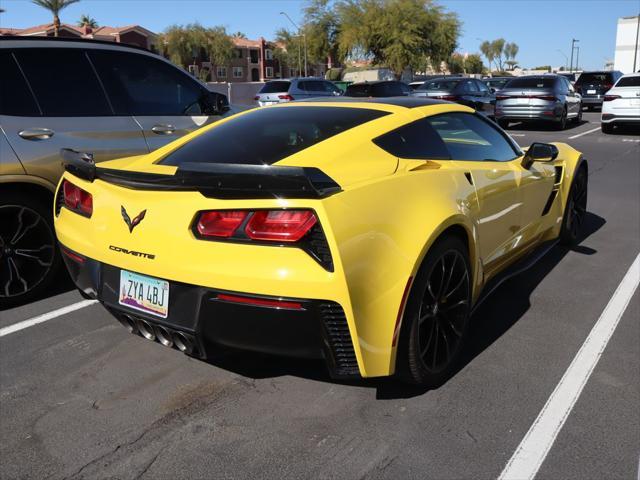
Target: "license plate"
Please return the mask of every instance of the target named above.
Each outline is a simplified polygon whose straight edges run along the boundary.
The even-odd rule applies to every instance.
[[[147,313],[164,318],[168,317],[169,293],[169,282],[131,272],[125,270],[121,270],[120,278],[119,299],[119,304]]]
[[[595,94],[598,92],[594,89],[590,90],[587,90],[587,94]]]

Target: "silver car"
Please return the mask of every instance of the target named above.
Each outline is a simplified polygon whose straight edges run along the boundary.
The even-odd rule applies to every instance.
[[[31,37],[0,37],[0,70],[2,74],[0,85],[0,307],[26,301],[50,285],[61,262],[55,240],[52,219],[53,194],[63,169],[59,152],[64,147],[92,153],[96,162],[148,153],[204,125],[231,113],[225,96],[208,91],[203,84],[165,59],[146,50],[107,42]]]
[[[581,97],[567,79],[558,75],[541,75],[539,76],[525,76],[512,79],[496,94],[495,119],[503,128],[507,128],[510,122],[519,122],[542,121],[553,123],[558,129],[562,130],[566,128],[568,121],[580,122],[582,118],[582,110]]]
[[[257,102],[259,106],[263,106],[303,99],[330,96],[339,96],[343,93],[336,85],[329,81],[319,78],[307,78],[305,77],[270,81],[266,82],[254,98]]]

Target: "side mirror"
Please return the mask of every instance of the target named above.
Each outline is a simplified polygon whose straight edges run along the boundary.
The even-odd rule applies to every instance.
[[[205,94],[205,113],[209,115],[221,115],[230,110],[228,99],[226,95],[215,92],[207,91]]]
[[[490,90],[491,93],[494,94],[495,94],[497,90],[495,88],[491,87]]]
[[[550,162],[556,159],[559,153],[558,149],[555,145],[535,142],[528,149],[522,160],[522,165],[524,168],[528,168],[535,162]]]

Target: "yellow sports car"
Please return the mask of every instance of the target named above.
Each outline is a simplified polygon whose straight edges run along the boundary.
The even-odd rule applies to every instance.
[[[464,347],[471,311],[506,277],[523,270],[557,242],[575,243],[586,212],[588,165],[579,152],[567,145],[534,143],[524,152],[499,126],[459,104],[406,97],[383,99],[317,99],[246,111],[201,129],[147,155],[94,164],[89,153],[63,151],[67,169],[56,192],[55,229],[71,276],[84,296],[98,299],[128,330],[201,359],[227,347],[300,357],[323,358],[333,376],[377,377],[397,374],[408,381],[434,387],[450,376]]]

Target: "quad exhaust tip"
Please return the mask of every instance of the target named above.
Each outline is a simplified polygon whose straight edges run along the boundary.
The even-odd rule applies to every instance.
[[[135,334],[138,332],[138,328],[134,319],[129,316],[130,315],[122,314],[124,315],[117,316],[118,321],[131,333]]]
[[[175,331],[173,337],[174,343],[179,350],[184,353],[189,354],[193,353],[193,343],[186,335],[181,332]]]
[[[170,348],[174,345],[174,341],[171,334],[169,330],[162,326],[156,324],[155,329],[155,335],[159,343],[165,346]]]
[[[156,340],[156,335],[153,326],[148,322],[142,319],[138,319],[137,324],[138,329],[141,335],[145,338],[152,341]]]

